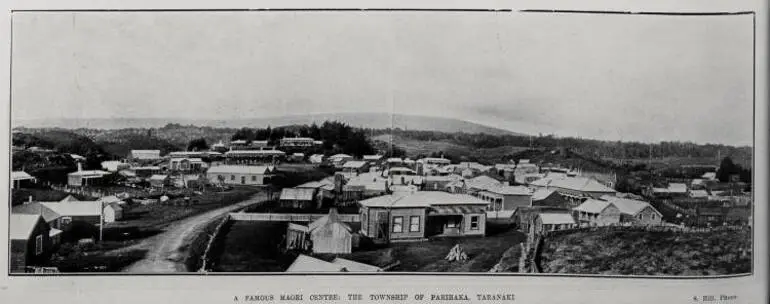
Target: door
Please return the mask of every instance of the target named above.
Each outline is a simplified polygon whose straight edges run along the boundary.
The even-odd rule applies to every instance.
[[[377,212],[377,222],[378,222],[376,235],[375,236],[376,239],[381,239],[386,241],[388,240],[389,230],[390,229],[389,224],[389,217],[388,212],[384,211]]]

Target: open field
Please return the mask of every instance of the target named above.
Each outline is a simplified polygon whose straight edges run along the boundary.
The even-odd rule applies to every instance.
[[[543,273],[593,274],[618,275],[673,275],[692,276],[738,274],[749,273],[751,269],[751,231],[747,229],[742,231],[718,231],[698,233],[631,231],[623,231],[605,232],[601,231],[585,232],[578,232],[546,238],[540,263]]]
[[[189,205],[185,204],[181,198],[177,199],[173,199],[165,203],[158,203],[146,205],[137,205],[131,208],[124,215],[124,220],[119,221],[105,225],[106,229],[116,229],[121,228],[125,229],[136,228],[160,228],[172,222],[213,209],[229,205],[243,200],[260,191],[257,187],[234,187],[232,190],[221,192],[210,191],[198,196],[191,197],[191,202]]]
[[[493,148],[477,148],[458,144],[447,141],[440,140],[432,141],[425,141],[394,136],[393,144],[403,149],[409,157],[414,157],[418,155],[429,155],[433,153],[441,151],[450,156],[465,156],[470,159],[474,159],[491,163],[498,162],[504,157],[520,151],[528,150],[528,147],[504,146]],[[390,135],[379,135],[371,139],[386,142],[390,142]]]

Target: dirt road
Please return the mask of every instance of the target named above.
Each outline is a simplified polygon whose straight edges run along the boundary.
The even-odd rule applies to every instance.
[[[216,209],[169,224],[164,232],[149,238],[135,245],[120,249],[120,251],[142,249],[149,250],[144,258],[125,268],[122,272],[145,273],[158,273],[189,272],[185,265],[186,253],[186,246],[197,236],[202,233],[207,225],[216,219],[226,214],[266,201],[267,193],[261,192],[241,202],[229,206]]]

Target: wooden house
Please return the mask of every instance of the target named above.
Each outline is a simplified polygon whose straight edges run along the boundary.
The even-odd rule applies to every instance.
[[[281,192],[279,200],[280,207],[290,208],[303,209],[316,208],[320,202],[318,194],[318,189],[314,188],[284,188]]]
[[[78,201],[65,203],[55,202],[41,202],[42,205],[50,209],[61,216],[59,223],[60,229],[66,234],[71,235],[77,238],[85,238],[94,237],[93,233],[100,223],[103,210],[103,203],[100,201]],[[74,227],[81,227],[77,231],[73,231]]]
[[[581,226],[602,226],[619,224],[621,220],[621,210],[611,202],[597,199],[588,199],[578,206],[572,209],[573,214]]]
[[[550,231],[556,231],[576,228],[577,224],[572,216],[566,212],[541,212],[534,217],[533,222],[530,226],[530,231],[534,234],[539,234]]]
[[[376,197],[360,201],[361,226],[361,234],[379,243],[414,240],[420,240],[435,236],[481,236],[485,235],[486,214],[484,210],[489,203],[469,195],[432,191],[419,191],[414,193],[399,193]]]
[[[206,174],[208,180],[212,183],[217,184],[240,185],[264,185],[269,183],[271,177],[273,176],[274,170],[272,166],[257,166],[235,165],[223,165],[209,168]]]
[[[569,208],[569,204],[567,200],[557,192],[555,190],[541,189],[536,189],[532,194],[532,207],[552,207]]]
[[[124,210],[120,204],[114,202],[105,204],[103,211],[103,221],[106,223],[110,223],[118,221],[122,219]]]
[[[532,205],[532,194],[528,188],[521,186],[512,186],[495,184],[475,193],[475,196],[490,203],[487,209],[489,211],[512,211],[519,207],[526,207]]]
[[[96,170],[82,170],[82,165],[78,162],[78,169],[74,172],[68,173],[68,186],[73,187],[79,187],[95,185],[99,185],[103,183],[103,177],[111,173],[106,171]]]
[[[12,183],[11,185],[11,189],[25,188],[30,186],[36,182],[36,178],[27,173],[23,171],[12,171],[11,174]]]
[[[635,225],[658,225],[662,224],[662,214],[649,203],[644,201],[627,198],[623,198],[614,196],[604,196],[602,199],[610,202],[618,208],[621,213],[621,223],[629,223]]]
[[[50,228],[41,215],[21,214],[11,214],[9,221],[10,263],[10,273],[22,273],[26,272],[26,267],[43,264],[49,260],[53,247],[50,237]]]
[[[369,167],[370,167],[369,163],[365,161],[348,161],[343,164],[342,168],[342,172],[351,175],[356,175],[364,173],[369,171]]]
[[[11,209],[11,214],[18,214],[37,215],[41,216],[48,225],[50,229],[49,233],[49,237],[53,246],[58,246],[61,242],[62,228],[60,222],[62,216],[39,202],[27,202],[23,204],[15,206]]]

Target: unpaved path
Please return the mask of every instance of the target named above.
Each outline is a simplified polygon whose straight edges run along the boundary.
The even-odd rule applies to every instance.
[[[241,202],[213,210],[175,222],[166,227],[164,232],[144,240],[137,244],[110,252],[110,254],[117,254],[129,250],[149,250],[144,258],[125,268],[122,272],[143,273],[158,273],[189,272],[185,265],[186,253],[186,246],[197,236],[202,233],[207,225],[218,218],[232,212],[266,201],[267,197],[266,193],[260,192]]]

